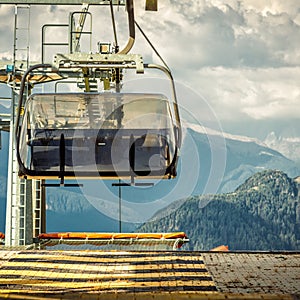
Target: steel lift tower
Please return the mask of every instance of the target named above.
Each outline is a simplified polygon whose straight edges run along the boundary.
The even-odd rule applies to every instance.
[[[157,117],[164,111],[163,119],[165,123],[154,129],[150,127],[161,122],[153,122],[145,128],[136,128],[144,131],[142,136],[131,129],[123,130],[122,119],[125,111],[114,111],[108,118],[118,118],[105,123],[118,127],[119,136],[111,136],[112,140],[118,137],[123,144],[117,150],[120,159],[125,150],[124,163],[119,164],[122,169],[116,170],[112,164],[105,172],[101,164],[107,152],[111,154],[117,149],[112,149],[111,142],[97,142],[92,148],[96,146],[98,155],[97,166],[98,170],[92,171],[88,167],[79,174],[89,178],[118,179],[119,183],[114,186],[123,186],[144,185],[149,183],[136,183],[134,178],[143,179],[151,173],[152,178],[175,179],[178,155],[181,142],[181,128],[174,81],[170,70],[134,19],[134,0],[15,0],[13,1],[1,1],[1,4],[15,4],[14,44],[12,64],[1,70],[0,81],[11,86],[11,110],[9,122],[7,118],[1,121],[0,126],[10,131],[5,242],[6,246],[31,245],[34,237],[46,232],[45,219],[45,186],[74,186],[63,182],[65,178],[78,178],[68,165],[66,170],[66,157],[65,135],[71,133],[65,129],[46,128],[43,126],[34,132],[35,125],[28,120],[37,113],[31,111],[26,104],[31,94],[32,88],[39,84],[64,79],[75,82],[84,92],[85,104],[90,124],[100,121],[111,106],[123,109],[124,101],[135,101],[134,94],[120,94],[123,69],[133,69],[138,74],[143,74],[145,69],[156,69],[164,73],[170,79],[172,94],[171,101],[159,94],[153,94],[148,103],[149,94],[140,94],[145,104],[138,104],[144,108],[156,109]],[[30,63],[30,5],[82,5],[82,10],[70,14],[69,24],[45,24],[42,29],[42,53],[40,62]],[[92,26],[91,16],[88,10],[90,5],[110,5],[115,42],[112,50],[109,44],[99,44],[99,51],[93,54],[91,50],[85,53],[80,51],[80,41],[83,36],[88,37],[91,45]],[[135,26],[137,26],[164,65],[144,64],[142,55],[129,53],[135,41]],[[126,44],[121,50],[118,46],[113,6],[127,6],[129,36]],[[55,27],[68,27],[69,35],[67,42],[47,42],[45,35],[48,28]],[[53,63],[45,60],[45,50],[47,46],[69,47],[65,54],[56,53]],[[110,102],[97,100],[92,92],[98,92],[98,85],[101,81],[104,92],[115,90]],[[46,146],[40,137],[35,135],[43,132],[47,134],[49,130],[60,132],[60,137],[50,141],[53,145]],[[87,137],[92,141],[102,138],[107,139],[107,133],[111,134],[115,129],[108,127],[104,137],[100,137],[100,133]],[[146,0],[146,10],[157,10],[157,0]],[[75,139],[82,139],[82,136],[67,137],[70,148],[75,142],[75,149],[79,149]],[[150,154],[160,158],[156,161],[155,172],[149,164]],[[58,184],[45,184],[45,179],[49,179],[49,174],[52,179],[61,180]],[[35,154],[42,163],[47,162],[45,166],[36,165],[37,161],[32,159]],[[93,133],[90,129],[86,131],[83,126],[80,132],[89,135]],[[88,17],[90,18],[90,28],[85,30],[85,24]],[[53,153],[59,153],[58,164],[53,159]],[[121,183],[120,179],[130,179],[130,183]],[[108,93],[97,96],[107,99]],[[45,168],[49,171],[38,171],[38,168]],[[61,101],[68,101],[64,95]],[[162,105],[168,105],[163,109],[158,107]],[[52,115],[52,121],[58,116]],[[71,122],[68,126],[77,126]],[[39,155],[51,155],[43,158]],[[54,151],[47,152],[52,147]],[[96,128],[100,131],[99,123]],[[73,96],[73,103],[77,97]],[[151,135],[147,134],[150,129]]]
[[[1,70],[1,82],[8,84],[11,89],[11,110],[10,114],[0,114],[0,130],[9,131],[9,155],[7,185],[7,202],[6,215],[5,246],[15,246],[32,244],[32,238],[45,231],[45,200],[45,189],[42,185],[42,180],[26,180],[18,177],[18,167],[15,148],[16,144],[14,130],[15,132],[16,113],[20,89],[20,80],[25,70],[30,66],[30,5],[82,5],[82,11],[89,5],[110,5],[110,0],[104,0],[102,1],[96,0],[14,0],[1,1],[1,4],[15,5],[14,35],[13,54],[12,64],[5,66],[5,70]],[[112,0],[113,5],[125,6],[125,0]],[[28,91],[26,89],[24,97],[28,97]]]

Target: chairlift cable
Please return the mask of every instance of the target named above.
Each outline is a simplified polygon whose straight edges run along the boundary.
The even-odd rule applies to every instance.
[[[164,65],[168,70],[169,72],[170,70],[170,69],[165,61],[154,46],[151,42],[150,40],[142,29],[136,21],[135,20],[135,24],[141,33],[149,44],[155,53],[160,59]]]

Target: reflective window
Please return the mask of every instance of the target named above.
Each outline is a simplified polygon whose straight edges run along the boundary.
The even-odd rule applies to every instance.
[[[115,94],[111,93],[91,94],[36,94],[31,96],[26,103],[20,138],[19,149],[20,157],[28,175],[40,177],[59,176],[62,164],[67,176],[86,177],[93,177],[97,176],[114,178],[118,177],[131,176],[133,171],[135,176],[156,176],[160,177],[170,173],[170,167],[174,160],[176,146],[174,126],[168,99],[164,96],[159,94]]]
[[[149,94],[123,94],[104,93],[100,94],[39,94],[31,96],[27,102],[27,110],[35,113],[30,115],[30,124],[31,128],[72,128],[76,129],[81,128],[104,128],[109,129],[132,128],[141,128],[158,129],[162,127],[167,128],[172,127],[172,121],[170,118],[169,103],[167,98],[163,95]]]

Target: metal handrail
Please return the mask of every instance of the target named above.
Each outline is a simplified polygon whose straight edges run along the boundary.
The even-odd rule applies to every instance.
[[[45,32],[47,28],[52,27],[67,27],[70,25],[66,24],[44,24],[42,27],[42,50],[41,57],[42,65],[44,62],[45,50],[44,46],[50,46],[48,45],[55,46],[69,46],[69,43],[46,43],[45,40]]]

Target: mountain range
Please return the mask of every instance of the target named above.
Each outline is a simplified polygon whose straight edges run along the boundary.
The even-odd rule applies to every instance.
[[[300,168],[295,162],[287,158],[277,151],[270,148],[256,139],[222,133],[193,124],[188,124],[185,132],[178,169],[177,179],[158,182],[153,187],[141,188],[130,187],[122,189],[122,200],[124,200],[124,207],[122,212],[123,230],[132,230],[137,226],[133,223],[143,223],[154,215],[158,210],[163,209],[177,200],[209,193],[217,194],[231,192],[252,175],[262,170],[275,169],[283,171],[290,177],[297,177],[300,173]],[[54,231],[77,230],[94,231],[118,230],[118,219],[117,204],[118,192],[116,188],[111,187],[111,181],[101,185],[96,181],[88,185],[92,194],[93,202],[86,196],[85,191],[56,188],[47,189],[47,231]],[[3,148],[0,152],[0,187],[3,191],[6,187],[8,135],[2,134],[2,143]],[[0,201],[0,231],[4,231],[4,224],[6,192],[1,192]],[[116,211],[112,215],[110,211]],[[98,200],[99,196],[103,199]]]
[[[225,139],[226,149],[226,167],[219,187],[217,191],[219,193],[229,192],[234,190],[238,186],[244,182],[250,176],[262,170],[273,169],[277,169],[286,172],[289,176],[294,177],[298,176],[300,173],[300,165],[289,159],[277,151],[267,146],[267,145],[256,139],[242,136],[233,135],[221,132],[209,130],[203,131],[203,127],[191,124],[187,129],[195,142],[197,146],[197,150],[202,160],[199,165],[205,165],[205,161],[211,160],[212,147],[208,147],[207,137],[218,136],[223,139]],[[205,182],[206,179],[199,181],[194,194],[198,195],[202,193],[201,183]],[[208,170],[204,168],[202,178],[208,178]]]
[[[268,170],[257,173],[249,178],[232,193],[212,195],[193,196],[176,202],[156,214],[152,219],[141,226],[138,231],[147,232],[184,231],[190,239],[189,246],[185,246],[184,250],[208,250],[222,244],[228,245],[230,250],[300,250],[300,177],[293,179],[289,178],[284,172]]]
[[[275,132],[271,131],[267,136],[264,141],[265,144],[269,147],[278,151],[283,154],[290,159],[299,163],[300,161],[300,138],[298,137],[289,137],[277,136]]]

